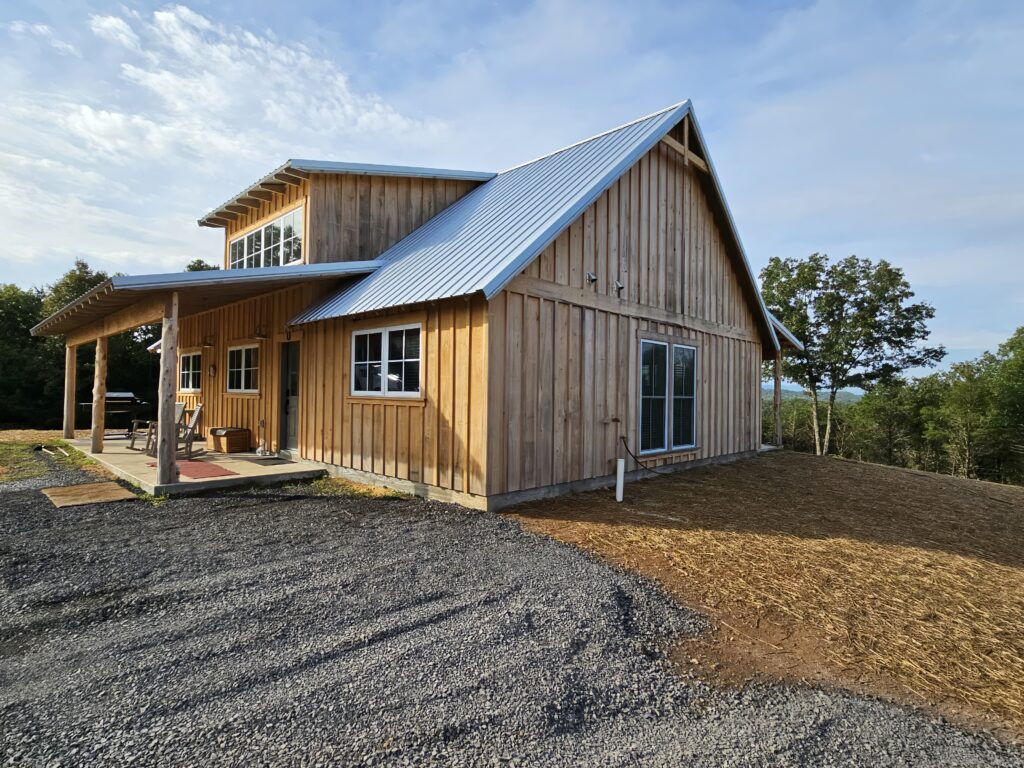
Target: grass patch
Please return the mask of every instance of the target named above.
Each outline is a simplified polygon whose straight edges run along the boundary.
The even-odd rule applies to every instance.
[[[39,459],[38,454],[34,450],[34,445],[26,443],[0,443],[0,482],[10,482],[34,478],[44,475],[47,471],[47,465]]]
[[[409,498],[409,496],[389,488],[352,482],[341,478],[331,477],[323,477],[312,481],[309,486],[319,495],[352,498],[368,498],[391,499]]]
[[[683,663],[725,669],[727,683],[741,683],[751,678],[815,680],[929,707],[972,724],[980,724],[1017,738],[1024,736],[1024,489],[866,464],[781,452],[729,465],[705,467],[627,485],[625,502],[617,505],[610,490],[522,505],[513,511],[525,527],[586,549],[616,564],[659,581],[684,604],[705,611],[718,626],[711,641],[684,647]]]

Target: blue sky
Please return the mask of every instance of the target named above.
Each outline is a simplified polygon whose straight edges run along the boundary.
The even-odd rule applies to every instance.
[[[815,251],[890,260],[905,269],[918,295],[937,306],[932,339],[949,347],[951,360],[972,357],[1006,339],[1024,316],[1024,4],[977,2],[620,2],[472,3],[200,2],[170,5],[14,1],[0,8],[0,68],[4,106],[0,113],[0,186],[7,251],[0,279],[26,286],[49,283],[80,256],[97,268],[135,273],[177,270],[193,258],[220,259],[222,232],[196,227],[196,218],[290,156],[499,170],[677,101],[692,98],[755,270],[771,256],[802,256]]]

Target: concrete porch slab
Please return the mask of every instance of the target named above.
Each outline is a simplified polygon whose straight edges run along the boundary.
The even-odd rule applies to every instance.
[[[95,455],[90,450],[90,440],[77,438],[67,442],[72,446],[117,476],[153,495],[177,496],[200,493],[212,490],[251,485],[266,485],[321,477],[327,474],[323,467],[303,460],[276,461],[269,463],[259,463],[275,457],[261,457],[253,453],[220,454],[198,449],[193,454],[193,461],[209,462],[236,474],[206,478],[190,478],[182,475],[176,483],[157,484],[156,466],[148,466],[156,461],[143,451],[129,448],[127,439],[122,436],[109,435],[104,438],[104,451]]]

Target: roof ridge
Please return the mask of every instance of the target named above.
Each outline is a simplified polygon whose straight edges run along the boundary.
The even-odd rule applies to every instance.
[[[689,98],[682,101],[634,119],[613,128],[607,129],[589,137],[582,139],[525,162],[515,165],[500,171],[499,175],[513,171],[548,158],[581,145],[629,127],[636,124],[677,109],[689,103]]]

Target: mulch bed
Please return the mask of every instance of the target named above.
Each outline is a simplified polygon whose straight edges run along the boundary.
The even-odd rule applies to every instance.
[[[627,485],[626,502],[617,506],[609,490],[524,505],[513,510],[526,528],[569,542],[657,580],[685,604],[702,609],[717,621],[718,631],[711,644],[681,648],[679,661],[713,669],[729,683],[757,676],[831,682],[929,707],[1017,738],[1024,736],[1024,489],[872,465],[781,452],[734,464],[702,468]]]

